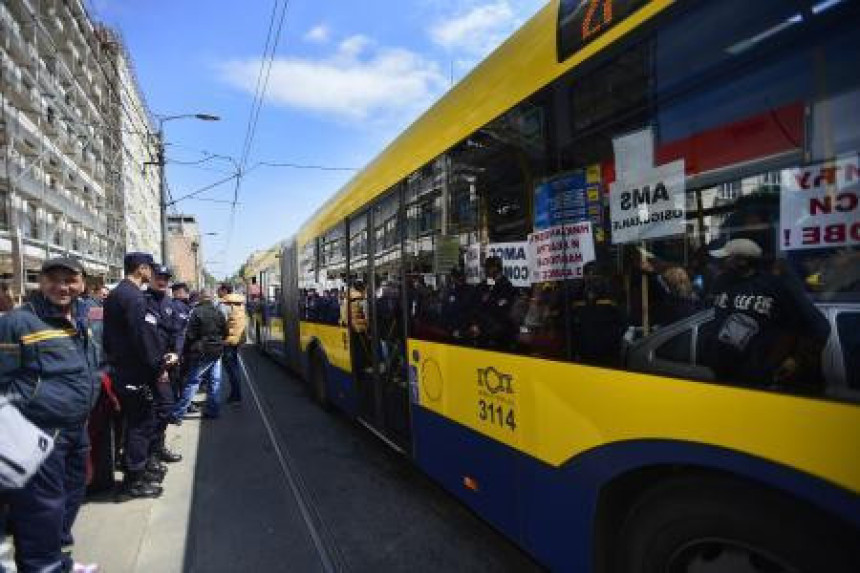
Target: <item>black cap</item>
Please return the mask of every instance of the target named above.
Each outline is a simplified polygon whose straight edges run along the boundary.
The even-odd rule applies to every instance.
[[[77,274],[84,274],[84,269],[80,261],[72,257],[54,257],[56,258],[47,259],[43,264],[41,268],[41,272],[44,273],[56,268],[63,268],[71,271]]]
[[[187,283],[183,282],[176,282],[172,284],[171,289],[175,291],[184,288],[184,289],[188,289],[188,287]]]
[[[174,275],[168,266],[161,264],[157,265],[153,266],[153,272],[155,275],[171,277]]]
[[[128,267],[131,266],[148,265],[154,268],[155,264],[152,254],[141,252],[128,252],[124,258],[124,266]]]

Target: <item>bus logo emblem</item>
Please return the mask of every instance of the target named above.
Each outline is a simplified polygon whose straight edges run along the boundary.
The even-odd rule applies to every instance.
[[[494,395],[502,392],[508,394],[514,394],[512,386],[513,376],[509,374],[505,374],[492,367],[482,369],[478,368],[478,386],[486,389],[489,393]]]

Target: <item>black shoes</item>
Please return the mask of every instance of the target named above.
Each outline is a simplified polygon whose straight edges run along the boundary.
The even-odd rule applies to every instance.
[[[174,452],[165,447],[161,449],[158,455],[158,459],[159,459],[163,462],[170,463],[174,463],[178,462],[182,460],[182,455]]]
[[[126,474],[126,478],[115,499],[116,502],[124,502],[132,499],[155,498],[159,497],[164,492],[162,487],[145,479],[146,472],[136,472]]]

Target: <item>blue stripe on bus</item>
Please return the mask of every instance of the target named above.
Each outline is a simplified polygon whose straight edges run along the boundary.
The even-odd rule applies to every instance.
[[[343,411],[349,416],[354,417],[358,415],[358,396],[356,386],[352,374],[332,365],[326,361],[327,369],[326,384],[327,395],[330,401],[339,409]]]
[[[594,570],[594,523],[600,489],[611,480],[631,471],[651,466],[680,464],[724,471],[780,489],[860,527],[860,501],[851,493],[801,472],[738,452],[696,443],[659,440],[638,440],[616,443],[586,452],[555,468],[493,440],[419,406],[413,406],[413,421],[416,463],[447,489],[553,570],[586,571]],[[479,488],[474,492],[464,484],[464,477],[472,478]]]

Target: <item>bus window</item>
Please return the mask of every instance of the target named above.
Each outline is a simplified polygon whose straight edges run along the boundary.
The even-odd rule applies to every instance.
[[[324,234],[320,239],[319,281],[315,292],[309,294],[310,298],[307,303],[308,308],[313,308],[312,312],[308,312],[308,319],[322,324],[337,325],[341,323],[342,308],[342,302],[345,296],[346,260],[346,249],[345,226],[341,223]]]
[[[830,375],[820,357],[831,328],[818,306],[838,295],[848,309],[858,309],[859,237],[856,198],[860,192],[858,79],[847,71],[860,56],[860,44],[850,24],[829,20],[828,10],[797,11],[797,5],[775,2],[747,3],[731,0],[704,4],[695,12],[682,12],[653,34],[618,50],[613,57],[556,83],[557,135],[561,167],[542,204],[553,206],[563,194],[578,194],[589,212],[567,220],[591,225],[591,239],[581,278],[568,279],[570,359],[591,364],[633,365],[647,371],[657,357],[649,338],[674,325],[698,325],[707,311],[715,317],[698,333],[695,361],[722,383],[821,395]],[[672,195],[674,224],[652,225],[655,219],[623,219],[622,209],[611,201],[612,185],[672,167],[683,195]],[[628,204],[640,200],[648,218],[651,200],[671,199],[641,189],[628,188]],[[640,138],[636,155],[615,156],[630,133]],[[702,41],[704,53],[680,49],[701,32],[719,36]],[[742,27],[731,25],[739,7],[756,12]],[[536,219],[547,217],[535,198]],[[646,156],[651,163],[628,165]],[[684,366],[676,375],[689,376],[690,369]],[[585,173],[579,182],[568,174]]]

